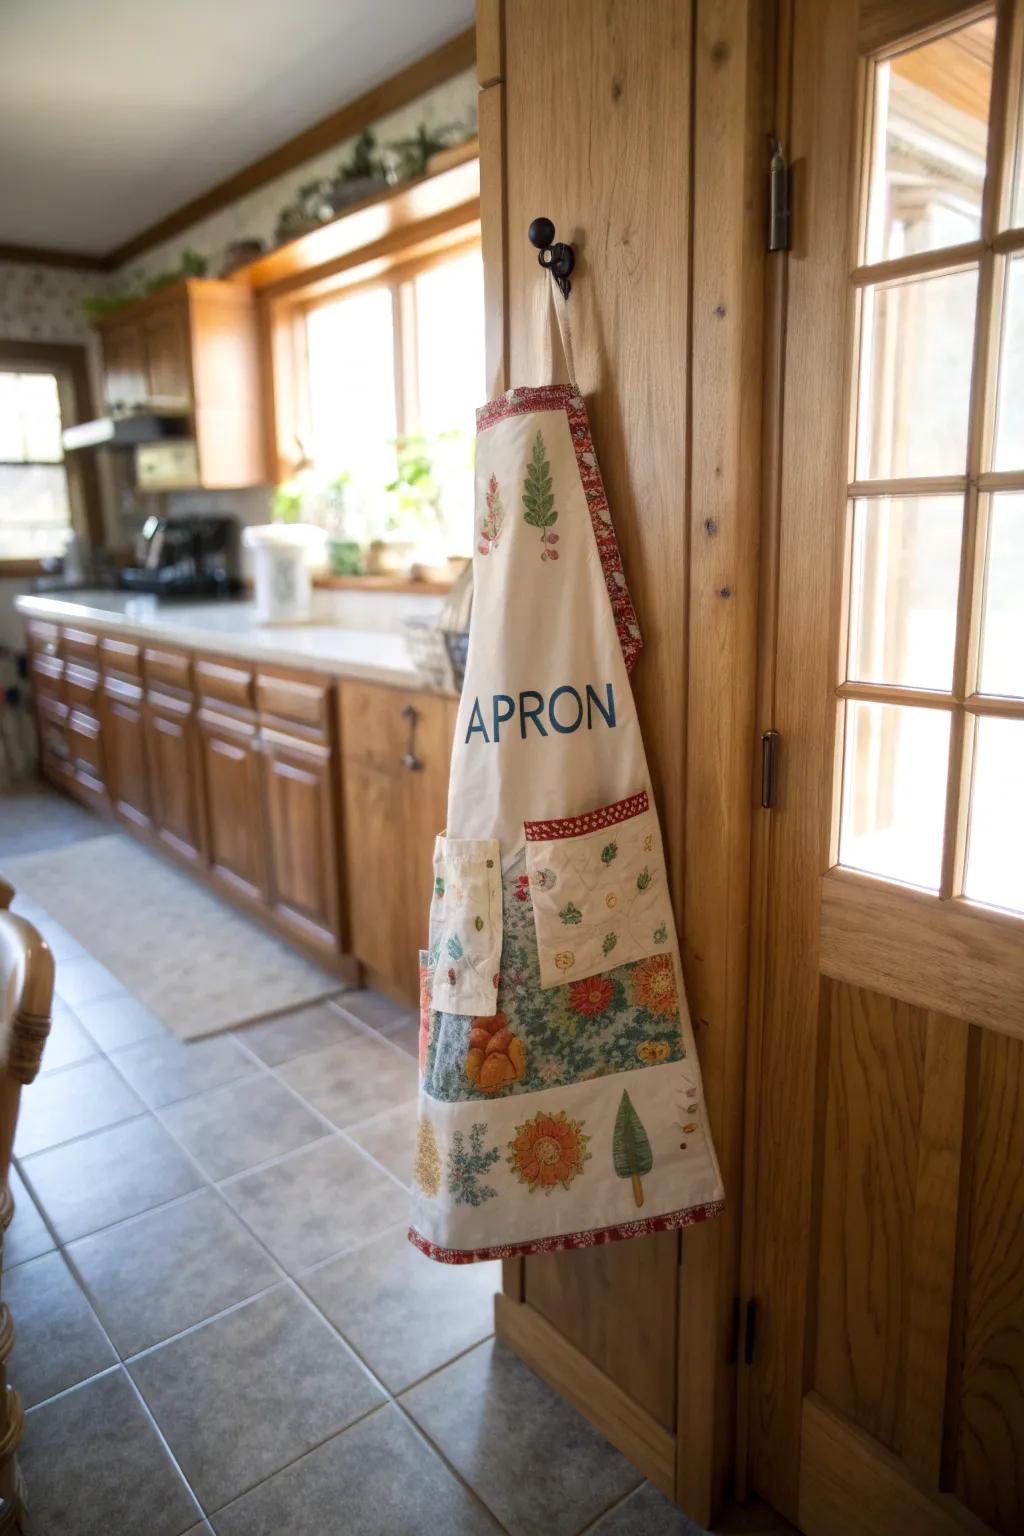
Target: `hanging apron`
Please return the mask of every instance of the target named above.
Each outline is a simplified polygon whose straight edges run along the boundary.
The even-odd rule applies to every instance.
[[[477,412],[474,598],[468,656],[453,749],[446,832],[436,839],[429,950],[421,954],[420,1090],[410,1239],[430,1257],[450,1264],[578,1247],[684,1226],[717,1213],[724,1202],[685,997],[661,838],[629,676],[642,648],[581,395],[573,382],[510,390]],[[574,380],[565,302],[551,283],[568,378]]]

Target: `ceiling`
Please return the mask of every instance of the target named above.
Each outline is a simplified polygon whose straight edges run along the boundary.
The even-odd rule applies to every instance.
[[[0,242],[99,254],[119,245],[444,42],[473,22],[473,0],[170,0],[2,0],[0,26]]]

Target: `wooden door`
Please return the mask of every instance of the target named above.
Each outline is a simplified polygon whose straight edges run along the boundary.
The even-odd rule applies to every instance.
[[[176,297],[146,315],[144,325],[148,393],[149,399],[171,406],[189,407],[192,392],[187,300]]]
[[[766,588],[763,724],[781,732],[779,790],[764,829],[763,1019],[752,1056],[747,1293],[752,1303],[746,1402],[751,1483],[811,1536],[1024,1531],[1024,699],[1024,431],[1020,317],[1024,300],[1024,185],[1019,120],[1024,5],[959,7],[948,0],[795,0],[779,130],[793,159],[793,250],[776,271],[775,301],[789,303],[772,391],[783,402],[769,536],[777,582]]]
[[[104,330],[102,337],[104,396],[108,409],[116,410],[137,405],[147,399],[145,340],[141,324],[137,322],[123,322]]]
[[[426,947],[428,915],[432,891],[432,856],[435,837],[445,826],[450,755],[456,700],[346,680],[339,687],[343,838],[350,949],[378,984],[414,1004],[418,996],[418,950]]]
[[[248,902],[264,905],[266,885],[262,781],[256,724],[246,719],[229,717],[203,707],[198,712],[205,797],[205,809],[211,876]]]
[[[158,839],[188,864],[201,864],[205,858],[205,838],[199,742],[193,702],[190,697],[178,697],[151,690],[147,694],[146,719],[152,791],[153,819]]]
[[[103,734],[107,783],[113,809],[117,815],[135,828],[148,831],[152,825],[150,789],[146,748],[142,687],[113,676],[106,676],[103,688]]]
[[[305,941],[334,955],[338,952],[340,933],[334,770],[334,758],[328,743],[306,740],[264,727],[262,733],[267,819],[268,881],[271,907],[280,921]]]

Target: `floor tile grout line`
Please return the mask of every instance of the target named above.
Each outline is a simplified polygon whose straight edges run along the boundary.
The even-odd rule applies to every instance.
[[[202,1522],[206,1522],[206,1510],[195,1489],[185,1474],[181,1465],[143,1392],[123,1362],[121,1367],[145,1415],[151,1424],[165,1453],[192,1499]]]
[[[38,1198],[33,1196],[33,1203],[38,1211],[55,1245],[43,1253],[21,1260],[11,1265],[4,1263],[3,1274],[7,1274],[38,1258],[44,1257],[55,1249],[62,1253],[74,1246],[117,1230],[140,1222],[149,1216],[195,1200],[202,1195],[210,1192],[211,1185],[207,1183],[199,1187],[188,1190],[167,1200],[111,1222],[75,1237],[66,1239],[60,1238]],[[30,1197],[34,1193],[29,1189]]]
[[[605,1518],[626,1506],[644,1484],[646,1480],[637,1468],[638,1479],[637,1483],[619,1498],[615,1499],[575,1533],[575,1536],[590,1536]]]

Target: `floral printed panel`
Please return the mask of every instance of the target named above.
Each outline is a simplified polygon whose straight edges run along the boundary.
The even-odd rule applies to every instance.
[[[502,898],[499,845],[496,839],[450,839],[441,835],[436,839],[434,859],[434,890],[430,913],[430,956],[434,958],[431,993],[434,1008],[490,1017],[494,1015],[502,941]]]
[[[430,1017],[423,1085],[428,1096],[449,1102],[494,1099],[680,1060],[685,1056],[673,952],[659,953],[551,988],[542,988],[530,882],[520,858],[503,877],[502,925],[503,937],[495,1010],[489,1018],[433,1008]],[[437,994],[436,973],[446,962],[439,945],[433,946],[427,964],[435,968],[434,998]]]
[[[535,915],[542,987],[549,988],[598,975],[629,961],[671,953],[673,921],[656,818],[645,792],[578,817],[526,824],[526,864]]]

